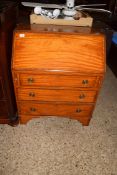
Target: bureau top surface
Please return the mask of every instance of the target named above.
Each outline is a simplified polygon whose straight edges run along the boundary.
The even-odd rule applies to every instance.
[[[105,38],[102,34],[88,33],[79,32],[81,33],[69,32],[68,33],[64,32],[45,32],[41,30],[39,31],[28,30],[22,29],[24,30],[16,30],[14,34],[13,52],[12,59],[12,68],[15,70],[35,70],[49,72],[72,72],[99,73],[103,73],[105,70]]]

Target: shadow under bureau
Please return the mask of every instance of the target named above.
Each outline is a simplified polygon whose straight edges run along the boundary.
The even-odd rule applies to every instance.
[[[14,36],[13,50],[12,63],[12,70],[14,85],[20,123],[25,123],[31,119],[36,118],[40,116],[54,116],[67,117],[79,120],[83,125],[88,125],[92,115],[103,79],[105,70],[105,37],[101,34],[98,33],[84,32],[77,27],[73,28],[71,27],[67,28],[67,33],[63,26],[35,25],[35,27],[24,28],[20,27],[15,31]]]

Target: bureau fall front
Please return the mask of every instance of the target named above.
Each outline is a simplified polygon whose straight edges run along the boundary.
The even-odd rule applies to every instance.
[[[105,71],[105,37],[101,34],[94,33],[78,32],[76,28],[68,32],[64,31],[62,25],[61,30],[56,31],[54,30],[49,31],[46,25],[46,31],[44,26],[37,25],[36,29],[27,28],[25,29],[20,27],[15,31],[14,36],[13,48],[12,65],[12,72],[15,92],[18,110],[18,114],[20,118],[20,123],[24,123],[28,122],[31,118],[37,118],[41,116],[50,116],[67,117],[75,119],[79,121],[84,125],[88,125],[93,113],[100,88],[101,87]],[[55,26],[52,27],[55,29]]]

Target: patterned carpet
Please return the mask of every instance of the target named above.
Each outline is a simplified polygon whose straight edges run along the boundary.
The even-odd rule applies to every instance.
[[[37,119],[31,121],[26,125],[20,125],[16,127],[11,127],[7,125],[0,125],[0,175],[117,175],[117,80],[109,69],[107,69],[105,80],[94,112],[93,117],[88,127],[83,127],[78,121],[74,120],[67,119],[54,117],[48,117]]]

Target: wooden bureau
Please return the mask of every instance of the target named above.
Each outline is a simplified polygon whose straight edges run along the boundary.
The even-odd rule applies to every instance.
[[[92,115],[104,76],[105,70],[105,38],[102,34],[98,33],[91,33],[89,29],[85,30],[85,28],[75,27],[56,26],[42,25],[34,25],[27,27],[19,27],[15,30],[14,34],[14,38],[12,60],[12,70],[14,85],[20,123],[25,123],[31,119],[36,118],[40,116],[54,116],[67,117],[79,120],[83,125],[88,125]]]

